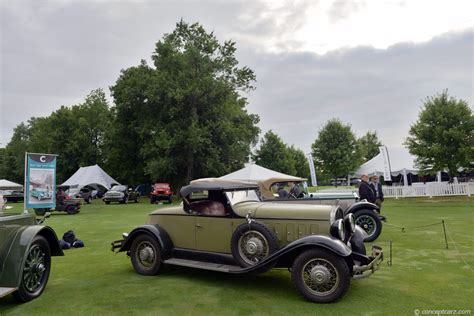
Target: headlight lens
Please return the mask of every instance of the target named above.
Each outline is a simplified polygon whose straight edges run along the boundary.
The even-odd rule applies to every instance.
[[[342,241],[344,241],[345,237],[345,228],[344,221],[341,219],[339,219],[332,223],[330,230],[330,234],[334,237],[339,239]]]
[[[352,234],[355,232],[355,228],[356,224],[355,221],[355,217],[353,213],[349,213],[351,214],[347,214],[344,219],[345,221],[346,228],[349,230],[350,234]]]

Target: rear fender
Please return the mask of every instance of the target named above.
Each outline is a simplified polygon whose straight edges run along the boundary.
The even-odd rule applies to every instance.
[[[18,230],[10,245],[4,260],[3,272],[0,278],[0,286],[5,287],[18,287],[20,283],[22,273],[21,272],[23,268],[29,248],[35,236],[39,235],[45,238],[49,244],[52,256],[62,256],[64,255],[61,249],[60,249],[58,240],[54,230],[47,226],[33,225],[35,226],[25,226]]]
[[[138,227],[131,231],[127,237],[123,242],[118,252],[129,251],[132,243],[134,239],[138,236],[142,234],[147,234],[157,239],[161,247],[164,258],[170,255],[173,248],[172,242],[168,234],[164,229],[157,225],[146,224]]]

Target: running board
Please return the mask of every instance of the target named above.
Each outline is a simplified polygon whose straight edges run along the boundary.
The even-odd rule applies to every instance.
[[[10,294],[16,291],[17,290],[16,288],[0,287],[0,298]]]
[[[191,260],[175,258],[171,258],[164,261],[165,265],[166,264],[181,266],[195,268],[214,271],[230,273],[233,272],[238,272],[243,269],[240,266],[220,264],[218,263],[207,262]]]

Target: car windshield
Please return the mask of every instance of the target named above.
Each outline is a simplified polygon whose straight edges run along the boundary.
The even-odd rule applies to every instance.
[[[170,187],[169,184],[165,183],[156,183],[154,187],[156,189],[161,188],[165,188],[165,189]]]
[[[226,195],[232,206],[242,202],[247,202],[251,201],[260,202],[260,199],[256,191],[256,190],[251,189],[253,190],[245,190],[235,191],[225,192]]]
[[[110,189],[113,191],[126,191],[127,187],[126,189],[126,186],[121,185],[117,185],[115,186],[114,186]]]
[[[79,193],[80,190],[76,188],[72,189],[69,189],[66,193],[67,195],[72,196],[73,196]]]

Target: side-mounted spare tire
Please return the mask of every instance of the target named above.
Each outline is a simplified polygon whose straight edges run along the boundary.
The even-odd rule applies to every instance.
[[[363,209],[365,210],[356,211],[354,214],[356,224],[358,225],[367,233],[368,237],[363,240],[367,242],[371,242],[377,239],[381,233],[382,229],[382,223],[380,219],[379,215],[376,211],[368,209]]]
[[[245,267],[253,266],[257,264],[273,253],[278,250],[279,246],[277,237],[270,227],[262,223],[256,222],[244,223],[238,226],[232,235],[231,244],[231,248],[232,254],[235,260],[240,266]]]

